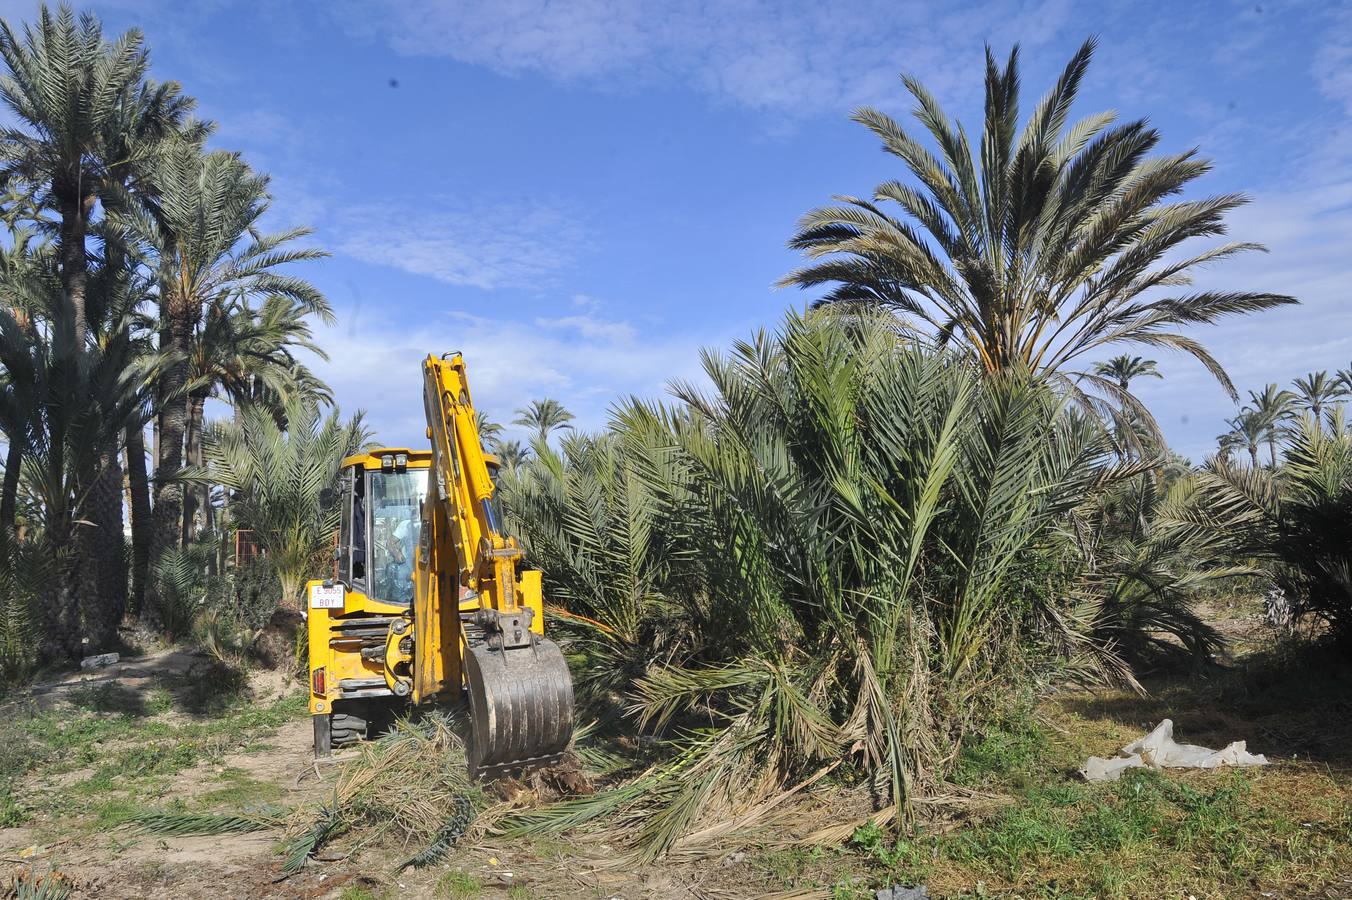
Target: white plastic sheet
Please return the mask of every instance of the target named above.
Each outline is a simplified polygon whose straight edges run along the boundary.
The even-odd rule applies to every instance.
[[[1237,766],[1253,766],[1266,765],[1269,761],[1261,754],[1247,753],[1246,741],[1237,741],[1220,750],[1214,750],[1196,745],[1180,744],[1173,740],[1173,720],[1165,719],[1150,733],[1122,748],[1115,758],[1090,757],[1079,773],[1089,782],[1116,781],[1126,769],[1145,767],[1158,769],[1169,768],[1191,768],[1210,769],[1226,765]]]

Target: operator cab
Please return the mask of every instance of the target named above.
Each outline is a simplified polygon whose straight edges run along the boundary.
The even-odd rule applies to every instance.
[[[413,601],[413,570],[431,457],[430,452],[399,449],[381,449],[344,460],[337,577],[351,591],[362,593],[372,600],[406,606]]]

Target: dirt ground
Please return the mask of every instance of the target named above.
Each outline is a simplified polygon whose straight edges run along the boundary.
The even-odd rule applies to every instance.
[[[726,863],[675,864],[642,872],[613,867],[614,848],[545,841],[525,843],[502,841],[457,847],[444,864],[428,871],[392,871],[415,848],[366,845],[355,854],[351,841],[336,840],[298,875],[282,875],[278,832],[190,836],[146,835],[127,825],[106,826],[108,816],[93,808],[93,819],[58,804],[20,826],[0,829],[0,857],[11,871],[57,872],[76,897],[123,898],[324,898],[380,896],[393,888],[400,897],[468,896],[466,888],[444,883],[447,870],[469,874],[487,896],[582,898],[739,897],[763,894],[754,884],[728,886],[741,853]],[[255,708],[296,698],[284,722],[243,728],[204,739],[202,759],[146,785],[131,777],[113,779],[106,794],[131,795],[151,806],[172,805],[208,809],[225,773],[256,795],[287,809],[324,798],[331,792],[337,771],[354,751],[339,752],[330,763],[316,764],[312,759],[311,728],[297,689],[273,672],[254,673],[245,692]],[[88,716],[91,696],[109,698],[93,712],[132,719],[128,734],[97,742],[97,757],[87,766],[50,765],[20,779],[18,794],[54,797],[90,784],[101,767],[135,746],[138,730],[192,727],[196,718],[215,721],[218,715],[195,715],[177,704],[156,714],[156,692],[185,690],[195,680],[211,677],[203,657],[181,650],[166,650],[31,687],[25,696],[6,703],[8,716]]]
[[[201,836],[145,835],[128,821],[135,809],[238,810],[266,804],[289,809],[329,797],[348,752],[321,766],[311,760],[311,729],[298,688],[273,672],[256,674],[217,697],[220,671],[199,655],[173,648],[34,686],[0,707],[13,727],[0,736],[0,773],[12,758],[30,754],[4,790],[23,811],[19,825],[0,829],[0,856],[9,872],[59,873],[75,897],[272,898],[491,897],[520,898],[866,898],[905,869],[892,857],[846,849],[785,849],[768,836],[766,844],[696,859],[674,858],[644,869],[625,865],[618,849],[586,835],[524,841],[488,839],[457,847],[442,863],[425,870],[396,870],[413,849],[349,835],[331,841],[298,875],[283,876],[279,831]],[[1106,756],[1168,715],[1174,718],[1180,739],[1217,746],[1247,737],[1251,750],[1271,754],[1276,765],[1244,778],[1253,809],[1293,821],[1288,850],[1259,847],[1264,863],[1243,883],[1213,871],[1193,885],[1189,871],[1205,868],[1171,847],[1125,843],[1112,859],[1129,877],[1119,896],[1352,896],[1352,850],[1332,861],[1321,834],[1352,844],[1352,758],[1346,740],[1352,730],[1352,695],[1341,682],[1312,697],[1303,684],[1265,685],[1221,669],[1205,677],[1155,677],[1146,697],[1123,692],[1060,691],[1038,708],[1061,770],[1033,775],[1054,784],[1073,782],[1073,762],[1090,752]],[[923,866],[934,896],[1094,896],[1108,891],[1092,879],[1095,857],[1041,850],[1002,850],[1017,864],[966,861],[936,834]],[[1208,612],[1241,654],[1270,641],[1252,604],[1220,604]],[[824,790],[796,807],[802,825],[831,816],[832,795]],[[1180,788],[1205,794],[1219,784],[1219,772],[1179,777]],[[965,826],[988,829],[997,813],[973,811]],[[1254,813],[1255,829],[1269,821]]]

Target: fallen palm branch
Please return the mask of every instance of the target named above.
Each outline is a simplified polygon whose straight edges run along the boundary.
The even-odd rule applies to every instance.
[[[288,823],[287,872],[297,871],[332,838],[359,828],[367,829],[359,845],[390,835],[404,843],[423,847],[400,867],[428,865],[443,857],[453,844],[478,824],[482,799],[479,790],[469,781],[461,742],[451,713],[432,713],[415,722],[401,722],[392,733],[360,747],[356,758],[344,764],[329,802],[296,810]]]
[[[276,807],[270,807],[261,811],[219,814],[215,813],[155,810],[134,814],[126,821],[140,830],[150,833],[179,836],[192,835],[238,834],[262,831],[285,826],[287,810]]]

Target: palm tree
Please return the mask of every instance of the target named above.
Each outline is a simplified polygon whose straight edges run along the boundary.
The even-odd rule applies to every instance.
[[[476,418],[476,427],[480,435],[483,442],[490,445],[502,433],[502,426],[490,420],[484,412],[476,410],[475,414]]]
[[[871,199],[850,197],[804,215],[790,244],[814,262],[780,282],[805,288],[830,285],[820,303],[880,307],[896,312],[903,330],[969,352],[988,372],[1026,371],[1049,378],[1084,407],[1098,407],[1081,384],[1148,418],[1148,413],[1114,381],[1094,373],[1069,371],[1082,357],[1113,345],[1134,344],[1173,349],[1196,357],[1234,398],[1238,394],[1220,364],[1184,329],[1297,301],[1285,295],[1243,291],[1170,291],[1188,283],[1195,268],[1260,246],[1232,241],[1182,257],[1175,250],[1190,239],[1224,234],[1226,214],[1246,201],[1237,194],[1168,202],[1211,168],[1193,152],[1150,157],[1161,136],[1143,120],[1118,123],[1113,113],[1094,114],[1067,127],[1068,115],[1096,45],[1092,38],[1075,53],[1059,79],[1019,129],[1018,47],[1002,69],[987,48],[985,122],[978,153],[919,80],[903,79],[916,104],[914,115],[938,146],[938,157],[888,115],[866,107],[853,116],[882,139],[884,150],[901,159],[918,186],[897,180],[878,185]],[[886,211],[889,203],[901,208],[900,218]]]
[[[1322,411],[1326,406],[1348,396],[1349,388],[1341,377],[1337,376],[1330,377],[1326,371],[1319,371],[1295,380],[1294,384],[1302,406],[1312,414],[1316,421],[1322,421]]]
[[[1132,380],[1143,377],[1163,378],[1162,374],[1157,370],[1155,361],[1123,354],[1095,366],[1093,374],[1112,379],[1124,393],[1128,392]]]
[[[537,439],[546,444],[551,433],[556,430],[573,428],[570,422],[574,419],[574,415],[553,398],[530,401],[529,406],[517,409],[518,418],[514,419],[512,424],[524,426],[535,431]]]
[[[516,440],[504,440],[493,438],[490,442],[491,453],[496,456],[502,469],[508,472],[516,472],[529,457],[529,450]]]
[[[34,424],[31,418],[39,403],[33,394],[36,383],[30,360],[31,337],[24,334],[24,329],[33,327],[31,315],[22,306],[27,283],[33,269],[52,265],[42,259],[48,255],[45,249],[38,253],[30,246],[31,236],[25,229],[12,231],[13,245],[7,250],[0,250],[0,303],[14,319],[14,328],[6,337],[14,343],[0,351],[0,431],[4,434],[7,444],[3,485],[0,489],[0,530],[9,531],[15,528],[18,490],[23,458],[30,441],[30,431]]]
[[[1277,384],[1267,384],[1261,393],[1249,391],[1254,413],[1263,424],[1265,438],[1269,446],[1271,466],[1276,468],[1276,441],[1286,422],[1293,417],[1297,399],[1296,395],[1288,391],[1280,389]]]
[[[0,364],[13,380],[21,377],[27,388],[7,398],[32,404],[20,412],[26,424],[25,478],[36,497],[32,524],[53,572],[43,597],[44,659],[63,660],[80,653],[82,634],[97,648],[112,645],[125,602],[126,574],[123,562],[119,471],[106,451],[128,427],[141,427],[149,416],[151,385],[157,375],[158,357],[144,353],[134,333],[132,311],[144,295],[144,286],[129,278],[129,267],[115,273],[96,268],[89,281],[91,342],[70,354],[75,311],[66,300],[55,257],[38,255],[48,265],[31,267],[23,278],[3,284],[11,304],[0,308]]]
[[[1258,450],[1261,443],[1268,433],[1269,425],[1265,418],[1252,409],[1245,407],[1234,417],[1226,421],[1231,430],[1219,438],[1222,455],[1228,455],[1229,449],[1236,446],[1243,447],[1248,451],[1252,468],[1258,469]]]
[[[89,258],[86,243],[96,205],[101,200],[106,217],[113,217],[148,189],[145,173],[149,147],[169,133],[180,129],[193,104],[173,82],[156,83],[146,78],[147,58],[140,31],[132,29],[111,43],[104,40],[99,21],[92,15],[77,16],[63,3],[53,15],[46,5],[40,5],[37,26],[25,26],[19,34],[7,23],[0,23],[0,55],[6,70],[0,81],[0,95],[17,120],[17,127],[0,130],[0,180],[11,194],[32,198],[32,218],[43,208],[56,212],[57,247],[64,301],[71,306],[73,326],[65,353],[83,345],[93,323],[86,310],[89,287]],[[149,503],[142,433],[130,430],[102,449],[106,471],[117,465],[118,445],[125,440],[133,500],[134,582],[143,582]],[[111,474],[99,488],[108,517],[99,527],[121,531],[121,492]],[[121,270],[119,241],[105,245],[108,270]]]
[[[232,492],[231,511],[238,524],[253,531],[283,586],[279,605],[296,609],[306,579],[313,571],[316,557],[329,547],[337,525],[339,506],[324,500],[339,478],[342,458],[358,451],[370,439],[360,414],[344,422],[336,409],[322,419],[316,402],[294,397],[285,407],[285,430],[267,408],[251,405],[241,408],[238,421],[219,422],[208,428],[205,438],[206,471],[193,471],[191,478],[210,481]]]
[[[0,80],[0,98],[28,131],[9,127],[0,133],[0,173],[6,183],[21,182],[33,187],[59,218],[57,243],[63,294],[72,311],[72,346],[84,344],[88,326],[85,308],[88,264],[86,237],[100,189],[109,182],[109,170],[116,162],[109,152],[109,138],[122,130],[131,100],[141,95],[148,62],[139,30],[130,30],[110,45],[104,40],[98,19],[88,14],[77,19],[69,6],[59,5],[55,17],[43,3],[36,27],[24,25],[22,38],[5,22],[0,21],[0,54],[6,73]]]
[[[308,282],[277,270],[291,263],[321,258],[327,254],[315,249],[286,246],[309,233],[300,229],[261,235],[256,226],[270,204],[266,178],[251,171],[235,154],[223,152],[202,153],[196,141],[172,139],[158,158],[155,176],[161,193],[154,214],[140,214],[137,219],[138,229],[159,258],[160,348],[174,358],[160,388],[165,399],[159,422],[160,453],[157,468],[152,556],[156,558],[182,540],[183,486],[172,477],[181,467],[189,409],[189,351],[207,305],[226,295],[242,297],[281,296],[331,322],[332,311],[321,293]]]
[[[203,465],[202,440],[206,399],[214,395],[224,396],[237,407],[249,403],[262,403],[275,413],[280,413],[288,401],[300,397],[330,404],[332,400],[328,387],[296,359],[294,349],[306,349],[322,359],[329,358],[313,340],[308,310],[294,301],[276,295],[268,297],[257,310],[244,299],[226,294],[211,302],[189,348],[190,384],[185,447],[187,465],[198,468]],[[184,540],[192,527],[211,528],[210,484],[201,484],[196,491],[187,491],[184,518]]]

